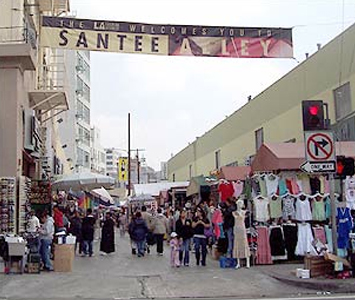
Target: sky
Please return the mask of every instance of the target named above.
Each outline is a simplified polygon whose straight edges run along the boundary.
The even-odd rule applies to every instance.
[[[113,53],[91,52],[91,114],[92,124],[100,128],[102,146],[127,149],[128,137],[128,112],[131,117],[131,149],[144,149],[139,155],[145,158],[148,165],[159,171],[161,162],[166,161],[226,118],[246,103],[249,95],[254,97],[294,68],[305,59],[305,53],[312,54],[317,51],[317,43],[323,46],[355,22],[355,0],[99,0],[71,0],[71,11],[79,18],[146,23],[188,25],[230,26],[239,27],[293,27],[294,59],[252,59],[197,57],[179,57]]]

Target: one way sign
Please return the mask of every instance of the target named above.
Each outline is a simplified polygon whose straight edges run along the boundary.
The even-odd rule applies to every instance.
[[[303,172],[310,173],[334,173],[336,170],[336,163],[335,161],[317,162],[311,162],[305,161],[300,167],[300,168]]]
[[[305,132],[305,144],[306,160],[309,162],[332,162],[336,160],[334,143],[333,134],[331,131],[322,131],[316,132]]]

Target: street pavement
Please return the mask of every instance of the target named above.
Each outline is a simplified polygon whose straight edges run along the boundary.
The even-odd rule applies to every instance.
[[[157,298],[164,299],[195,298],[206,298],[210,299],[237,298],[291,297],[322,294],[317,285],[303,286],[296,281],[292,284],[277,279],[274,275],[284,273],[286,278],[296,266],[292,265],[283,266],[282,272],[274,266],[253,267],[249,269],[219,269],[219,262],[208,257],[207,267],[195,266],[193,254],[192,254],[190,267],[170,268],[169,248],[165,244],[165,251],[164,256],[157,256],[154,246],[150,255],[143,258],[132,256],[128,237],[121,238],[116,236],[116,252],[107,256],[101,256],[96,252],[94,258],[76,256],[72,273],[43,272],[38,274],[8,275],[0,274],[0,299],[137,299],[148,299]],[[97,240],[94,247],[98,249],[99,244]]]

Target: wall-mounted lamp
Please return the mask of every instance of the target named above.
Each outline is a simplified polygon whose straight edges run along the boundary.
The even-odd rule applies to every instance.
[[[58,120],[57,118],[57,121],[59,124],[63,122],[63,118],[59,118]]]
[[[65,144],[61,146],[63,147],[61,148],[65,149],[67,146],[67,144]]]

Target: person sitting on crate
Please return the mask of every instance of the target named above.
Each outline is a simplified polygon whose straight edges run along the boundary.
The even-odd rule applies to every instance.
[[[41,219],[42,225],[40,229],[39,228],[40,240],[40,253],[43,265],[43,269],[49,271],[53,271],[53,266],[50,259],[51,247],[53,239],[54,231],[54,221],[52,217],[48,215],[47,211],[43,211],[41,215]]]

